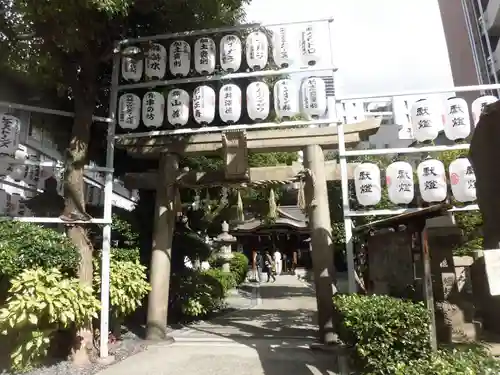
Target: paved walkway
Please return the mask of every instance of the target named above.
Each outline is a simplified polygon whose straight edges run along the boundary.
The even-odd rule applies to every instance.
[[[315,323],[316,300],[313,292],[294,276],[281,275],[275,283],[262,285],[254,291],[258,303],[255,307],[215,319],[209,322],[200,322],[187,329],[172,333],[176,343],[169,345],[156,344],[149,347],[146,351],[129,358],[102,371],[97,375],[200,375],[234,375],[336,375],[336,360],[332,353],[319,352],[310,350],[308,345],[314,341],[316,328]]]

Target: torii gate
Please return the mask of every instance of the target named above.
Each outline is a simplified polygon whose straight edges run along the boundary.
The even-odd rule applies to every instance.
[[[170,135],[161,135],[154,137],[139,137],[133,134],[122,136],[117,139],[117,146],[125,149],[133,156],[141,158],[159,158],[159,169],[157,174],[133,175],[129,177],[145,177],[141,181],[142,188],[156,188],[155,219],[150,280],[152,288],[149,298],[147,329],[149,338],[166,338],[165,330],[168,305],[171,249],[176,215],[175,201],[178,187],[182,185],[193,187],[199,186],[205,177],[209,184],[241,186],[259,180],[275,180],[277,175],[272,178],[264,178],[269,174],[261,169],[249,169],[248,164],[248,150],[264,153],[273,151],[296,152],[303,150],[305,166],[308,172],[305,187],[305,194],[313,249],[312,256],[318,306],[318,319],[321,341],[328,343],[335,341],[333,325],[333,259],[330,216],[326,183],[328,166],[326,170],[323,150],[336,149],[338,142],[337,126],[244,131],[225,131],[215,134],[197,134],[186,137],[177,137]],[[179,171],[179,155],[216,155],[222,152],[225,163],[224,172],[206,173],[195,171]],[[345,143],[353,145],[377,132],[381,121],[377,119],[371,119],[358,123],[344,125]],[[278,167],[286,175],[286,168]]]

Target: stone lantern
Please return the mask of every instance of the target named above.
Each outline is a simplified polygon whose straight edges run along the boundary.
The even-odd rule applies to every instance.
[[[225,220],[222,224],[222,232],[214,241],[219,248],[218,256],[225,260],[223,264],[222,268],[224,272],[230,272],[230,266],[229,262],[232,257],[231,248],[232,244],[236,243],[237,239],[233,236],[229,234],[229,225]]]

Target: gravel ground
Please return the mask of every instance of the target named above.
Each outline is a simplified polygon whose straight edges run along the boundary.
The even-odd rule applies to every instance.
[[[52,365],[39,368],[23,373],[23,375],[93,375],[108,366],[101,364],[94,362],[87,367],[83,368],[77,368],[69,361],[64,361]],[[122,340],[117,343],[117,344],[110,346],[110,354],[115,356],[115,363],[140,352],[146,349],[146,342],[130,332],[122,334]],[[5,371],[0,373],[3,375],[11,375],[10,373]]]

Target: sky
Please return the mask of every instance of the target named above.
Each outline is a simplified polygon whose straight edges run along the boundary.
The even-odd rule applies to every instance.
[[[451,71],[437,0],[253,0],[247,8],[247,22],[275,23],[294,21],[304,21],[329,17],[334,17],[332,28],[334,62],[338,69],[336,76],[338,95],[365,95],[399,91],[445,88],[453,86]]]

